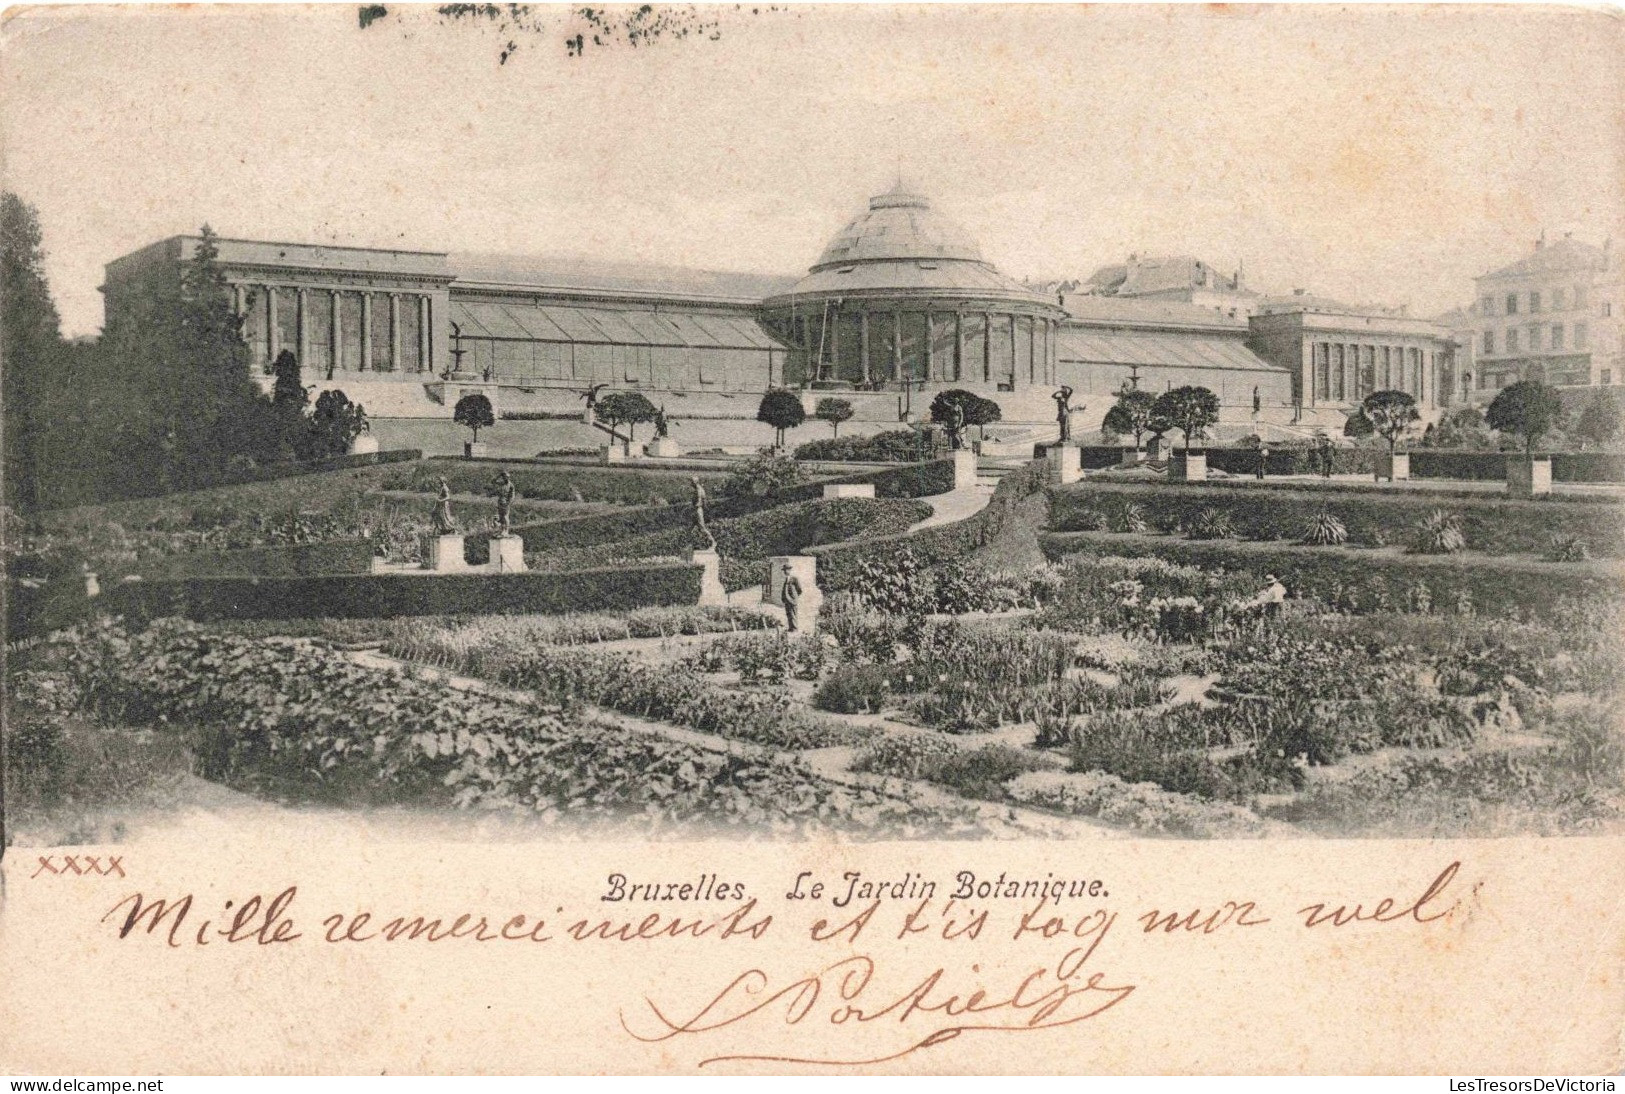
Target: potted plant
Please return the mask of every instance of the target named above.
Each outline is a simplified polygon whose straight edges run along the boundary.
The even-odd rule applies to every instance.
[[[1157,399],[1149,392],[1125,386],[1118,394],[1116,402],[1107,412],[1102,422],[1102,430],[1121,435],[1132,435],[1134,439],[1133,448],[1124,446],[1122,464],[1130,467],[1146,459],[1142,444],[1142,437],[1148,432],[1153,432],[1153,412]]]
[[[1533,450],[1537,439],[1561,425],[1564,413],[1559,393],[1553,388],[1538,381],[1521,381],[1502,389],[1489,406],[1486,415],[1488,426],[1501,432],[1521,434],[1524,443],[1523,455],[1509,455],[1507,463],[1507,485],[1509,495],[1526,498],[1548,495],[1551,491],[1551,463],[1549,455],[1536,455]]]
[[[1397,442],[1420,417],[1414,397],[1400,390],[1384,390],[1371,393],[1363,401],[1356,413],[1350,416],[1345,426],[1345,435],[1353,437],[1379,435],[1388,442],[1387,455],[1379,454],[1375,461],[1375,477],[1379,481],[1385,478],[1391,482],[1410,479],[1409,453],[1397,453]]]
[[[1185,447],[1173,453],[1169,467],[1169,478],[1175,481],[1201,481],[1207,478],[1206,449],[1193,446],[1193,441],[1204,437],[1207,429],[1219,421],[1219,401],[1215,393],[1205,387],[1183,386],[1168,391],[1157,397],[1152,409],[1152,416],[1165,420],[1184,434]]]

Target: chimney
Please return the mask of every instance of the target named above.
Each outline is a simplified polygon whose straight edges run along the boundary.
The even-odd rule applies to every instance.
[[[1545,243],[1545,231],[1543,228],[1535,244],[1535,247],[1537,251],[1543,248]]]
[[[1306,290],[1303,288],[1293,288],[1293,296],[1301,296],[1306,295]]]

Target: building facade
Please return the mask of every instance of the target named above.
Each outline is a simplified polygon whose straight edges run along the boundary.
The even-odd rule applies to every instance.
[[[1543,236],[1525,258],[1475,278],[1476,299],[1470,310],[1476,362],[1469,395],[1473,402],[1489,402],[1500,388],[1522,380],[1535,380],[1561,387],[1612,386],[1623,383],[1620,309],[1625,308],[1620,263],[1609,243],[1600,248],[1569,237],[1547,245]]]

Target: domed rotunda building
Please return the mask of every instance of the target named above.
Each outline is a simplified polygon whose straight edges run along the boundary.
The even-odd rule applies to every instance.
[[[905,392],[954,386],[992,395],[1006,392],[1001,403],[1020,403],[1029,388],[1046,399],[1055,382],[1059,324],[1065,315],[1054,298],[1030,290],[985,262],[975,240],[932,206],[928,198],[900,185],[870,200],[867,208],[835,236],[806,275],[788,291],[762,302],[762,323],[788,348],[783,379],[787,386]]]

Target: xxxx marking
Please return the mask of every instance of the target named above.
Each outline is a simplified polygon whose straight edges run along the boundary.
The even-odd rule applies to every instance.
[[[58,856],[38,856],[39,865],[31,878],[36,878],[43,874],[57,876],[69,874],[80,876],[117,876],[122,878],[127,876],[122,866],[122,856],[109,856],[104,866],[100,856],[80,855],[60,855],[60,865],[57,865]]]

